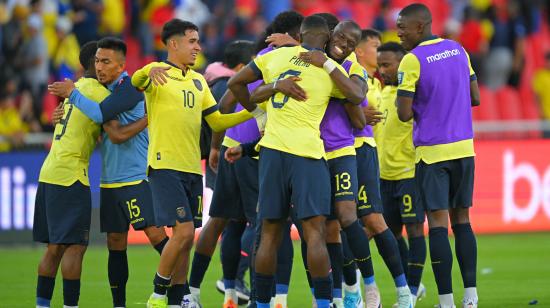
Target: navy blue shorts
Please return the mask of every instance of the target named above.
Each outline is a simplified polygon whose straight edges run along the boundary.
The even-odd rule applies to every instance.
[[[411,179],[395,180],[380,180],[381,192],[384,208],[384,218],[389,226],[401,226],[404,224],[408,224],[423,223],[425,219],[425,213],[423,207],[418,203],[415,180],[412,177]]]
[[[246,220],[251,223],[255,223],[258,200],[258,160],[250,157],[243,157],[232,164],[228,162],[224,159],[224,154],[228,147],[222,146],[220,152],[217,177],[209,213],[210,217],[216,217],[240,220]]]
[[[259,218],[264,219],[280,219],[289,217],[290,207],[292,203],[298,219],[305,219],[311,217],[330,214],[330,177],[327,162],[323,159],[310,159],[263,147],[260,152],[259,173]]]
[[[167,226],[171,227],[175,225],[177,221],[181,223],[185,222],[194,221],[195,228],[202,227],[202,199],[203,187],[202,176],[198,174],[184,172],[168,169],[157,169],[149,168],[149,181],[152,193],[154,210],[155,222],[157,227]]]
[[[376,148],[365,143],[360,147],[356,149],[358,183],[357,206],[358,211],[357,214],[359,218],[373,213],[383,213],[383,208],[380,191],[380,177],[378,156]]]
[[[472,206],[475,164],[474,157],[464,158],[439,162],[432,164],[427,164],[422,161],[416,164],[416,173],[415,173],[417,189],[420,199],[425,211],[446,210],[452,208],[468,208]]]
[[[329,159],[328,163],[331,180],[331,213],[326,219],[332,220],[337,219],[336,212],[335,213],[336,202],[345,201],[356,201],[358,186],[356,156],[350,155]]]
[[[114,188],[101,188],[100,193],[100,228],[101,232],[114,233],[123,233],[128,231],[130,223],[134,230],[142,230],[147,227],[155,225],[154,211],[151,191],[148,181],[144,180],[138,184]]]
[[[33,239],[38,242],[54,244],[69,244],[88,245],[91,220],[91,196],[90,187],[83,184],[79,181],[77,181],[69,186],[64,186],[39,182],[35,202],[35,206],[33,230]]]

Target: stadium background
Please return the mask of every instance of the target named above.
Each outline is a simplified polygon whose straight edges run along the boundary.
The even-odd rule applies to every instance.
[[[141,1],[121,0],[44,0],[40,1],[2,0],[0,6],[0,246],[2,264],[11,261],[8,251],[17,252],[41,251],[41,246],[33,244],[31,234],[35,195],[39,170],[51,142],[51,114],[59,100],[45,92],[46,84],[66,77],[76,79],[82,74],[78,61],[79,46],[87,41],[111,34],[123,38],[128,44],[127,70],[131,73],[137,68],[164,55],[158,36],[163,23],[173,17],[190,20],[199,25],[203,51],[195,69],[202,70],[208,64],[221,59],[225,44],[235,39],[257,39],[270,21],[280,11],[295,9],[306,15],[319,12],[331,12],[343,19],[352,18],[363,27],[372,27],[382,31],[384,41],[397,40],[394,23],[399,8],[414,1],[398,0],[301,0],[233,0],[145,0]],[[434,16],[433,25],[435,34],[459,40],[470,54],[481,84],[481,106],[474,109],[474,126],[476,133],[476,176],[472,222],[474,230],[479,234],[544,232],[540,234],[510,235],[510,246],[486,258],[503,257],[511,253],[514,243],[545,245],[546,250],[532,249],[536,257],[548,256],[550,221],[550,138],[550,95],[550,57],[544,57],[550,50],[550,0],[423,0],[430,8]],[[100,157],[97,151],[92,157],[90,172],[94,210],[92,242],[103,245],[105,237],[98,232],[98,209]],[[131,231],[131,243],[145,243],[145,237]],[[204,200],[206,214],[211,192],[206,188]],[[480,238],[480,244],[493,242],[494,237]],[[550,285],[546,280],[545,284],[547,300]]]

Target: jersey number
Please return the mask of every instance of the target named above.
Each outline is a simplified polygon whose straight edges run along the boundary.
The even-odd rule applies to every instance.
[[[345,172],[342,173],[334,175],[336,183],[336,189],[337,191],[346,190],[350,189],[351,185],[351,177],[349,173]]]
[[[281,93],[277,93],[272,96],[271,97],[271,101],[274,108],[281,109],[288,102],[289,98],[289,96],[284,95]],[[288,70],[281,74],[280,74],[277,80],[281,80],[287,78],[285,77],[294,76],[298,76],[302,73],[300,71],[292,70]],[[275,99],[278,97],[280,97],[283,96],[282,101],[279,101]]]
[[[184,103],[183,104],[185,108],[193,108],[195,104],[195,97],[193,92],[189,91],[183,90]]]
[[[60,120],[59,124],[62,124],[62,130],[60,134],[55,135],[55,140],[60,140],[63,135],[65,134],[67,125],[73,110],[74,105],[70,103],[69,108],[64,118]]]
[[[127,205],[130,218],[130,220],[131,220],[140,216],[140,209],[138,205],[136,204],[137,200],[138,199],[131,199],[130,201],[126,201],[126,205]]]
[[[365,189],[365,185],[361,185],[358,194],[358,198],[361,203],[362,204],[366,205],[368,201],[367,196],[367,194]]]
[[[409,213],[412,209],[412,199],[410,195],[409,194],[405,194],[403,197],[404,212],[407,213]]]

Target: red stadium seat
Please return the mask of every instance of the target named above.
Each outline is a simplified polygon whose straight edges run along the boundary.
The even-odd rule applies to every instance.
[[[537,107],[536,98],[531,88],[530,84],[522,84],[519,90],[521,100],[522,114],[522,118],[526,120],[537,120],[541,119],[540,111],[538,105]],[[538,130],[528,131],[527,134],[529,138],[541,138],[541,131],[539,128]]]
[[[500,116],[499,115],[497,102],[494,93],[489,89],[481,85],[480,86],[480,106],[474,107],[473,110],[473,116],[475,120],[480,121],[494,121],[499,120]],[[483,132],[476,134],[476,138],[481,139],[497,139],[501,137],[500,133]]]
[[[498,90],[495,95],[499,109],[500,115],[500,119],[505,120],[523,120],[522,101],[517,90],[513,88],[507,86]],[[503,137],[514,139],[518,139],[523,138],[527,135],[526,132],[505,132]]]

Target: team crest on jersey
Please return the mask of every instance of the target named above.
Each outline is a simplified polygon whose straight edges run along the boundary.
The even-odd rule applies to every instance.
[[[203,87],[201,81],[197,79],[193,79],[194,84],[199,91],[202,91]]]
[[[404,74],[404,72],[398,72],[398,85],[401,85],[403,80]]]
[[[180,218],[184,218],[185,216],[185,211],[184,207],[178,207],[176,210],[177,216]]]

